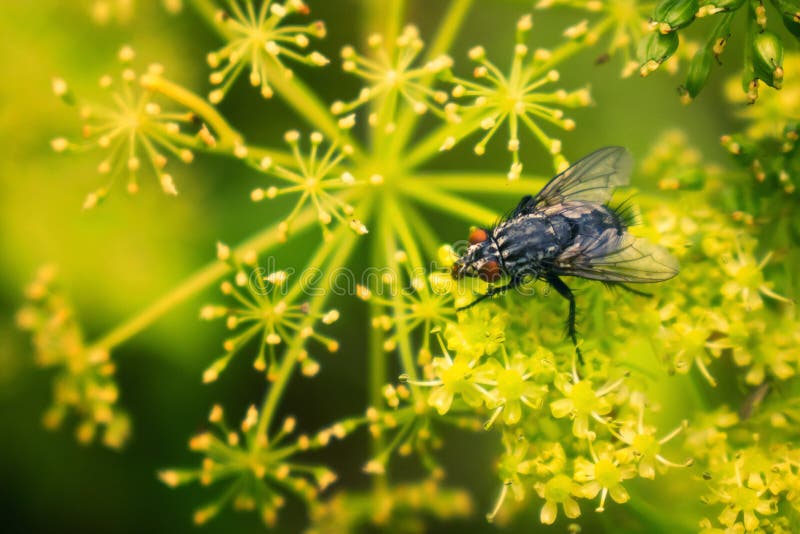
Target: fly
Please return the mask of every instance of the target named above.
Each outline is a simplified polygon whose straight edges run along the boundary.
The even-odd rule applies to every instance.
[[[491,286],[486,293],[457,311],[466,310],[487,299],[519,286],[525,280],[543,279],[569,302],[567,333],[575,347],[578,357],[582,361],[576,333],[576,304],[574,294],[561,277],[571,276],[600,281],[608,285],[616,285],[638,294],[645,294],[625,285],[666,281],[678,274],[678,261],[664,249],[628,232],[629,223],[621,210],[608,204],[616,187],[628,185],[633,162],[627,150],[621,147],[604,147],[585,157],[554,178],[536,195],[526,195],[512,212],[492,228],[475,228],[469,236],[470,246],[452,267],[453,278],[476,277],[493,284],[505,276],[507,282],[500,286]]]

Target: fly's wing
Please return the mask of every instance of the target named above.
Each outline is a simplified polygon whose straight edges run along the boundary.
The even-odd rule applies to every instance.
[[[646,240],[612,228],[605,231],[599,236],[589,237],[579,237],[554,260],[553,269],[559,274],[609,282],[636,283],[651,283],[667,280],[678,274],[679,268],[677,260],[663,248]]]
[[[580,160],[563,172],[555,177],[535,196],[525,196],[512,214],[514,216],[530,212],[538,208],[560,204],[569,201],[585,201],[601,204],[608,202],[612,196],[614,188],[628,184],[633,161],[625,148],[613,146],[599,149]]]

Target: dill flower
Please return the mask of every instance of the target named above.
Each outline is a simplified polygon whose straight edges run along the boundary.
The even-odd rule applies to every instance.
[[[194,125],[196,116],[193,112],[165,110],[157,100],[158,93],[149,86],[148,81],[161,76],[164,68],[154,63],[148,67],[147,74],[140,76],[130,67],[125,67],[117,81],[108,75],[101,77],[100,86],[110,92],[111,105],[78,101],[64,80],[58,78],[53,80],[53,92],[68,104],[78,104],[83,122],[82,140],[74,142],[62,137],[51,140],[51,146],[57,152],[99,150],[105,153],[97,168],[99,174],[109,177],[106,185],[90,193],[86,198],[83,205],[84,209],[93,208],[106,197],[109,191],[121,176],[127,176],[127,192],[134,193],[138,192],[140,176],[144,173],[152,173],[163,191],[169,195],[177,195],[178,191],[172,175],[168,170],[170,156],[184,163],[191,163],[194,158],[193,151],[185,147],[185,138],[192,139],[191,135],[183,132],[182,128]],[[134,51],[129,47],[124,47],[120,50],[119,57],[123,63],[129,63],[134,58]]]
[[[570,34],[584,33],[590,41],[599,40],[600,35],[608,32],[609,36],[606,51],[596,59],[598,63],[606,62],[618,53],[622,55],[623,62],[622,77],[627,77],[636,72],[639,66],[636,49],[643,38],[648,32],[649,26],[649,16],[656,2],[642,2],[630,0],[617,1],[591,0],[540,0],[536,5],[537,9],[546,9],[554,6],[561,5],[577,9],[585,12],[597,20],[590,30],[585,20],[568,30]]]
[[[53,401],[42,419],[46,428],[55,429],[61,426],[66,418],[77,418],[76,437],[80,443],[87,444],[94,440],[98,432],[102,432],[102,443],[111,448],[122,448],[130,433],[130,421],[128,415],[117,406],[119,390],[114,378],[115,367],[107,350],[86,346],[72,307],[56,283],[56,269],[50,265],[39,269],[36,278],[26,289],[27,303],[17,314],[17,322],[20,327],[32,333],[37,365],[57,370],[53,385]]]
[[[762,295],[786,303],[792,301],[774,292],[771,288],[771,284],[764,280],[763,271],[773,254],[768,252],[759,262],[751,254],[744,251],[741,243],[737,240],[734,256],[722,256],[722,267],[729,279],[720,289],[724,297],[729,300],[740,299],[746,311],[758,310],[763,307]]]
[[[395,115],[400,105],[404,104],[420,115],[430,111],[442,117],[446,117],[443,107],[448,98],[447,92],[432,89],[427,82],[428,78],[434,77],[448,70],[453,62],[446,54],[435,57],[421,65],[415,64],[425,45],[416,26],[407,25],[393,43],[386,43],[382,34],[373,34],[366,40],[371,53],[363,55],[350,45],[342,49],[343,70],[360,78],[367,84],[351,102],[335,101],[330,110],[337,115],[348,114],[370,102],[377,102],[375,110],[370,113],[368,120],[371,126],[382,125],[384,134],[393,132],[397,125]]]
[[[539,410],[542,406],[544,397],[548,390],[547,385],[537,383],[533,381],[536,365],[532,358],[520,353],[515,353],[510,359],[504,346],[501,352],[503,359],[502,365],[497,359],[491,359],[487,364],[491,370],[490,373],[494,375],[495,386],[489,388],[489,395],[494,399],[490,404],[490,408],[495,406],[493,415],[488,423],[489,427],[500,414],[505,425],[514,425],[521,421],[523,404],[532,410]]]
[[[561,153],[562,147],[561,141],[548,135],[542,127],[543,123],[568,131],[575,128],[575,121],[564,117],[564,108],[574,108],[590,105],[591,98],[587,87],[570,92],[563,90],[542,91],[541,87],[559,81],[559,72],[552,69],[551,52],[544,49],[538,49],[531,55],[525,40],[533,24],[531,15],[526,15],[517,22],[517,39],[510,71],[506,75],[488,58],[483,47],[477,46],[470,50],[469,57],[478,64],[473,72],[474,81],[456,77],[451,80],[455,85],[452,91],[454,98],[472,98],[471,103],[460,105],[457,112],[464,117],[464,122],[476,122],[486,133],[473,149],[477,155],[485,154],[486,146],[501,126],[506,122],[509,132],[508,149],[512,154],[512,163],[508,175],[509,179],[518,179],[522,171],[522,163],[520,159],[520,128],[526,128],[552,156],[554,169],[559,173],[569,165]],[[442,150],[451,148],[461,139],[455,136],[446,138]]]
[[[327,31],[323,22],[317,21],[304,25],[286,23],[286,19],[296,14],[305,15],[310,13],[309,7],[301,0],[262,0],[258,9],[254,0],[234,0],[227,3],[229,8],[218,11],[216,20],[224,30],[227,43],[221,48],[208,54],[207,61],[213,71],[208,79],[217,87],[208,94],[209,101],[215,104],[221,102],[233,84],[245,69],[249,67],[249,81],[252,86],[260,88],[261,95],[265,98],[271,98],[274,92],[269,79],[274,76],[293,77],[293,71],[285,65],[289,61],[314,66],[326,66],[330,61],[318,51],[304,52],[310,46],[310,38],[324,38]]]
[[[747,368],[744,378],[746,383],[755,386],[762,384],[769,377],[784,381],[792,377],[797,373],[800,362],[800,346],[797,342],[800,338],[797,321],[790,312],[785,312],[775,319],[771,329],[764,318],[749,318],[744,314],[732,321],[726,347],[731,351],[734,362],[737,366]]]
[[[372,320],[372,327],[381,329],[389,335],[384,336],[383,348],[388,351],[395,350],[400,336],[419,331],[423,333],[421,346],[418,351],[420,364],[428,363],[431,355],[430,338],[428,334],[454,318],[452,289],[455,283],[448,275],[436,272],[429,274],[427,277],[411,268],[406,252],[398,250],[395,254],[395,259],[404,271],[405,278],[400,278],[395,273],[384,272],[373,289],[363,286],[357,287],[357,295],[363,300],[382,306],[388,313],[375,316]],[[395,298],[398,293],[400,298]]]
[[[374,175],[367,180],[358,181],[349,171],[342,169],[342,165],[354,149],[348,144],[340,145],[335,141],[329,143],[327,147],[323,148],[324,136],[318,132],[312,132],[309,136],[309,154],[302,154],[300,142],[300,132],[291,129],[284,136],[286,143],[290,146],[295,162],[293,166],[277,164],[268,156],[250,163],[259,171],[279,179],[288,184],[282,187],[274,186],[254,189],[251,193],[251,199],[257,203],[265,199],[273,199],[282,195],[299,193],[300,197],[292,211],[280,224],[281,239],[286,240],[293,221],[306,205],[312,206],[317,212],[317,218],[326,240],[331,238],[329,226],[334,220],[348,225],[356,233],[362,235],[368,232],[367,227],[359,220],[353,217],[356,208],[334,193],[339,190],[362,186],[366,184],[378,185],[382,184],[382,177]]]
[[[574,497],[582,497],[583,493],[579,484],[575,482],[572,478],[564,474],[557,474],[545,483],[537,482],[535,488],[540,498],[544,499],[545,503],[540,512],[540,522],[547,525],[553,524],[556,520],[558,516],[558,507],[561,506],[567,518],[573,519],[580,516],[580,506]]]
[[[120,23],[127,23],[134,15],[136,3],[135,0],[88,0],[92,3],[89,7],[90,15],[95,22],[100,25],[106,25],[113,21]],[[162,0],[161,3],[166,11],[173,14],[181,11],[183,6],[183,0]]]
[[[596,390],[590,380],[581,380],[573,368],[572,377],[557,376],[555,384],[564,397],[551,402],[550,407],[553,417],[558,418],[570,417],[573,421],[572,430],[573,435],[578,438],[589,438],[593,435],[590,429],[590,418],[604,426],[609,422],[603,417],[611,412],[613,405],[609,395],[622,385],[624,377],[607,383]]]
[[[254,369],[266,373],[268,379],[274,380],[276,370],[278,348],[285,343],[300,339],[303,344],[312,339],[330,352],[337,352],[339,345],[337,341],[320,333],[311,325],[303,326],[304,321],[310,317],[326,325],[338,320],[339,312],[333,309],[326,312],[311,314],[308,304],[296,301],[302,288],[298,285],[289,288],[289,275],[286,271],[272,270],[259,266],[255,251],[247,252],[239,259],[225,244],[218,244],[218,258],[229,263],[235,274],[232,281],[224,281],[221,285],[221,292],[233,301],[228,305],[205,305],[199,315],[206,320],[225,318],[226,327],[236,333],[223,342],[224,355],[215,360],[203,374],[203,382],[213,382],[226,367],[234,355],[244,350],[253,339],[257,341],[258,351],[253,364]],[[320,365],[303,349],[300,359],[304,374],[314,376]]]
[[[338,534],[344,532],[355,532],[365,528],[387,528],[401,524],[410,531],[415,532],[423,530],[428,517],[443,521],[470,517],[474,505],[468,493],[464,490],[443,486],[438,480],[431,478],[419,482],[399,484],[393,484],[386,488],[366,492],[340,491],[330,499],[315,506],[311,512],[311,524],[307,532],[311,534]]]
[[[487,370],[477,365],[477,361],[471,359],[466,355],[459,353],[455,357],[451,357],[448,351],[443,348],[443,356],[434,358],[432,364],[436,380],[418,384],[435,387],[428,396],[428,404],[436,409],[440,415],[446,414],[450,409],[456,396],[460,396],[466,404],[474,408],[482,405],[488,399],[492,399],[480,383],[490,380]]]
[[[619,452],[629,452],[631,456],[638,460],[638,475],[643,478],[654,479],[657,466],[668,467],[687,467],[693,464],[693,460],[689,459],[682,464],[678,464],[669,460],[662,455],[662,446],[675,438],[686,428],[689,422],[685,420],[677,428],[660,438],[655,436],[656,429],[644,423],[644,400],[637,400],[636,405],[638,409],[638,414],[636,420],[624,425],[616,432],[611,431],[624,443],[628,445],[628,449],[624,449]]]
[[[464,354],[471,358],[478,358],[484,355],[492,355],[499,350],[505,340],[505,333],[508,322],[508,314],[488,306],[472,308],[459,315],[457,323],[449,322],[445,328],[444,335],[448,349],[452,350],[459,354]]]
[[[576,462],[574,479],[583,485],[581,491],[586,498],[593,499],[600,493],[600,501],[596,510],[600,512],[604,510],[607,497],[609,496],[616,502],[620,504],[627,502],[631,497],[622,484],[622,482],[635,476],[637,468],[629,461],[621,461],[616,454],[614,449],[609,443],[601,443],[593,444],[590,439],[589,446],[591,461],[579,457]],[[595,451],[600,448],[600,453]]]
[[[275,525],[279,510],[285,506],[287,494],[311,507],[318,499],[318,495],[336,481],[337,475],[325,466],[306,463],[294,458],[297,454],[326,446],[332,437],[342,439],[355,428],[355,423],[341,424],[310,437],[304,434],[291,438],[297,424],[294,417],[286,417],[275,435],[269,435],[260,423],[259,411],[251,404],[238,428],[227,425],[222,407],[215,404],[208,417],[213,429],[200,432],[189,440],[189,449],[204,456],[199,469],[165,469],[158,474],[161,481],[171,488],[197,481],[204,486],[227,483],[228,487],[220,496],[197,510],[194,515],[194,522],[199,525],[207,522],[219,513],[222,508],[230,504],[237,510],[257,510],[264,524],[271,527]]]

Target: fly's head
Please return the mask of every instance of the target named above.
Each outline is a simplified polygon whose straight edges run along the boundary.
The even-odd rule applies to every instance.
[[[496,243],[491,237],[489,231],[481,228],[476,228],[470,233],[469,240],[470,246],[462,256],[453,264],[451,273],[454,279],[461,279],[465,277],[476,277],[487,282],[494,282],[500,279],[503,273],[499,257],[499,253]]]

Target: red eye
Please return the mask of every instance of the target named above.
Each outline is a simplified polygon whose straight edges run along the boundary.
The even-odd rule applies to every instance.
[[[494,282],[498,280],[501,276],[500,267],[497,261],[487,261],[480,267],[479,271],[479,275],[480,279],[489,282]]]
[[[479,228],[475,228],[477,229],[472,230],[470,234],[468,239],[470,244],[472,245],[486,241],[488,237],[486,230]]]

